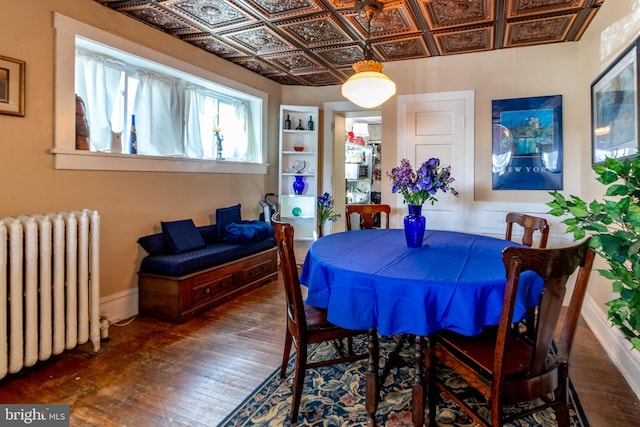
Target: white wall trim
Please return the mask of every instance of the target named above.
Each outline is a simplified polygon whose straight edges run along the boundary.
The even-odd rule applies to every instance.
[[[106,316],[111,323],[130,318],[138,314],[138,287],[109,295],[100,299],[100,314]]]
[[[637,379],[640,378],[640,352],[633,350],[631,345],[625,338],[621,331],[617,328],[611,325],[604,312],[600,310],[596,302],[587,294],[583,305],[582,316],[612,361],[616,366],[628,383],[638,398],[640,398],[640,383]]]
[[[199,159],[175,158],[159,156],[151,156],[96,152],[78,150],[56,149],[49,151],[55,155],[55,169],[93,170],[127,171],[174,172],[259,174],[266,174],[268,164],[229,161],[222,161]]]

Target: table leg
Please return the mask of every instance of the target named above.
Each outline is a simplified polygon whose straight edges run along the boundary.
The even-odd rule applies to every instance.
[[[378,337],[376,328],[368,329],[368,351],[369,355],[368,360],[368,365],[366,377],[366,408],[368,416],[368,426],[373,427],[376,425],[376,421],[375,417],[379,398],[378,377],[379,353],[379,348]]]
[[[423,426],[424,420],[425,387],[424,368],[424,347],[425,341],[424,337],[416,335],[414,341],[415,372],[414,383],[412,393],[412,417],[414,426]]]

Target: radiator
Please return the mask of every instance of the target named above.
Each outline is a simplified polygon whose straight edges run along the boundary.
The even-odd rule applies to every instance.
[[[99,231],[100,219],[97,211],[85,209],[80,211],[56,212],[45,214],[0,218],[0,379],[65,351],[91,341],[96,352],[100,347],[99,280]]]

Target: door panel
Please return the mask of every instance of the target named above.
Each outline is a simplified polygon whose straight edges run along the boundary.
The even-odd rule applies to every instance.
[[[405,97],[399,96],[399,108],[398,127],[400,131],[398,151],[399,158],[407,158],[415,168],[432,157],[437,157],[444,166],[450,165],[452,174],[455,179],[454,186],[461,194],[457,198],[448,193],[437,192],[437,202],[433,205],[427,202],[423,208],[423,214],[427,219],[427,228],[431,229],[463,231],[464,221],[464,197],[472,197],[472,194],[465,194],[465,185],[468,179],[473,179],[473,170],[466,165],[468,157],[468,140],[469,130],[465,126],[473,121],[464,119],[468,114],[469,100],[462,97],[452,96],[446,94],[434,94],[414,95]],[[469,158],[473,159],[473,152]]]

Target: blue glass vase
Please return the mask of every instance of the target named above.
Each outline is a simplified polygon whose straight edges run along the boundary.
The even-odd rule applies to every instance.
[[[422,205],[408,205],[409,214],[404,217],[404,228],[407,245],[408,247],[413,248],[422,247],[424,236],[426,225],[426,219],[422,214]]]
[[[295,194],[299,195],[303,194],[305,188],[305,184],[303,180],[304,176],[300,175],[295,175],[295,181],[294,181],[292,186]]]

